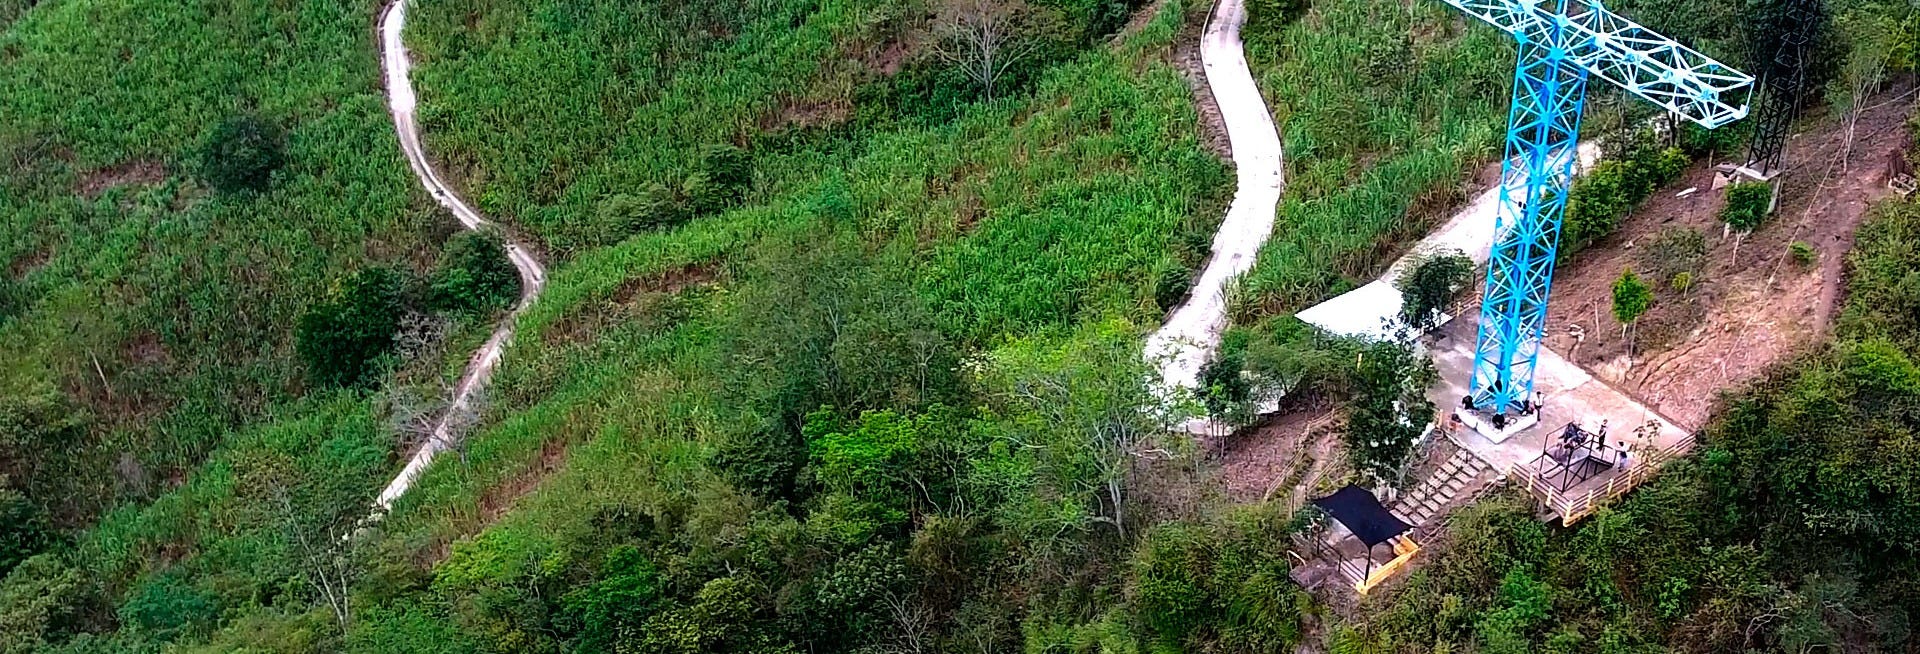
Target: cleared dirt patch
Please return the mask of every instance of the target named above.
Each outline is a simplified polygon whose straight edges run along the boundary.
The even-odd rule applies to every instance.
[[[1343,425],[1338,411],[1329,404],[1316,404],[1274,416],[1253,427],[1236,432],[1217,445],[1217,474],[1227,498],[1238,503],[1256,503],[1284,496],[1296,506],[1317,481],[1333,467]]]
[[[141,158],[81,174],[75,184],[75,192],[88,199],[94,199],[108,191],[118,187],[156,184],[167,179],[168,173],[164,164],[158,160]]]
[[[1724,202],[1722,191],[1712,190],[1713,172],[1704,164],[1689,169],[1677,185],[1662,190],[1624,221],[1620,230],[1597,247],[1575,256],[1557,271],[1546,343],[1599,377],[1647,403],[1685,429],[1702,427],[1719,393],[1753,379],[1771,365],[1815,340],[1831,320],[1841,285],[1842,261],[1870,205],[1890,194],[1885,185],[1885,157],[1908,140],[1903,125],[1911,105],[1906,101],[1881,104],[1860,120],[1849,160],[1841,163],[1845,134],[1831,119],[1791,139],[1779,210],[1750,236],[1725,235],[1717,215]],[[1673,236],[1689,229],[1698,232],[1705,247],[1686,284],[1670,278],[1644,280],[1657,288],[1655,303],[1637,326],[1631,358],[1621,324],[1611,316],[1611,286],[1625,268],[1641,273],[1671,265]],[[1816,262],[1795,261],[1788,248],[1801,241],[1816,251]],[[1881,96],[1883,102],[1907,91],[1905,85]]]

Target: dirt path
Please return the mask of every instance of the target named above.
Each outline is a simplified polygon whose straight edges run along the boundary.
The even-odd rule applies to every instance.
[[[1238,178],[1237,191],[1212,244],[1211,255],[1190,296],[1148,340],[1144,352],[1158,367],[1164,389],[1195,388],[1199,371],[1218,344],[1226,325],[1225,285],[1252,267],[1258,252],[1272,232],[1278,202],[1284,185],[1281,144],[1275,125],[1247,65],[1239,32],[1245,20],[1245,0],[1219,0],[1201,39],[1200,54],[1207,81],[1224,119]]]
[[[519,314],[533,303],[545,285],[545,270],[527,247],[507,235],[506,252],[521,277],[521,295],[511,314],[503,318],[484,345],[473,355],[457,383],[450,402],[435,423],[428,441],[422,444],[402,470],[376,498],[377,514],[384,514],[399,497],[405,494],[437,455],[457,443],[474,412],[478,400],[498,366],[503,349],[512,340],[514,324]],[[402,38],[407,0],[396,0],[383,12],[379,25],[386,93],[399,141],[411,167],[422,186],[468,230],[479,230],[490,224],[455,193],[432,168],[421,141],[416,118],[417,97],[410,79],[411,65]]]

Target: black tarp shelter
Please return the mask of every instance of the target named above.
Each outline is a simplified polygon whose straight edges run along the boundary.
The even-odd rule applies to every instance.
[[[1349,484],[1329,496],[1313,499],[1312,503],[1326,511],[1358,537],[1370,552],[1373,547],[1411,530],[1410,526],[1389,512],[1371,492],[1354,485]]]

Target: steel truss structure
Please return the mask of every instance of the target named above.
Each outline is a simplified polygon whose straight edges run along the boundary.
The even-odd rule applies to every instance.
[[[1786,0],[1781,19],[1773,21],[1774,34],[1753,45],[1753,60],[1764,62],[1768,46],[1773,48],[1771,65],[1762,72],[1753,134],[1749,143],[1746,167],[1764,177],[1770,177],[1778,172],[1784,160],[1784,151],[1792,120],[1798,115],[1804,94],[1807,57],[1827,15],[1820,0]]]
[[[1532,389],[1565,204],[1579,158],[1577,143],[1588,77],[1597,77],[1664,109],[1712,129],[1745,117],[1753,78],[1609,11],[1598,0],[1442,0],[1511,34],[1519,43],[1494,242],[1486,275],[1472,384],[1471,408],[1497,416],[1522,411]]]

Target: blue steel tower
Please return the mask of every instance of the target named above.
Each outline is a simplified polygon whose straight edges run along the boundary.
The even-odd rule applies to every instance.
[[[1588,78],[1594,76],[1710,129],[1745,117],[1752,78],[1605,9],[1598,0],[1442,0],[1511,34],[1519,43],[1494,241],[1487,269],[1472,384],[1472,408],[1495,416],[1517,411],[1531,395],[1536,361],[1545,325],[1551,279],[1567,196],[1578,160],[1577,142]]]

